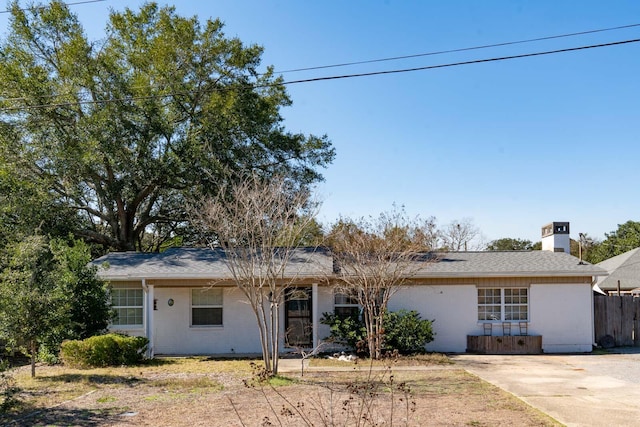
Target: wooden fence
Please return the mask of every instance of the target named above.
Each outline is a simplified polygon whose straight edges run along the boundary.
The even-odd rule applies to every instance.
[[[619,296],[614,296],[594,295],[594,322],[596,342],[604,347],[619,346],[633,346],[640,347],[640,298],[635,297],[629,295]]]

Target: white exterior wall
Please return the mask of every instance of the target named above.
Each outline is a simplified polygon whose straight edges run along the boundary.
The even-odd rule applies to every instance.
[[[571,352],[592,352],[593,333],[592,329],[593,321],[592,317],[591,286],[587,284],[532,284],[529,288],[529,299],[530,321],[528,327],[528,335],[541,335],[544,353]],[[477,287],[473,285],[420,285],[404,288],[394,295],[388,307],[392,312],[403,308],[418,311],[423,319],[435,320],[433,327],[436,334],[433,341],[426,346],[428,351],[449,352],[466,352],[466,335],[484,335],[483,326],[477,319]],[[502,335],[502,325],[498,323],[493,326],[492,335]],[[517,322],[512,324],[511,335],[517,335],[519,331]]]
[[[475,285],[418,285],[400,289],[391,299],[389,305],[389,311],[396,311],[401,309],[416,310],[423,319],[434,320],[433,327],[435,334],[434,341],[426,345],[427,351],[446,352],[466,352],[466,336],[482,334],[482,327],[477,322],[477,289]]]
[[[153,330],[155,354],[234,354],[261,353],[261,346],[254,313],[241,292],[233,287],[224,288],[223,299],[223,326],[190,327],[190,303],[191,287],[174,287],[170,288],[156,287],[154,291],[158,309],[154,313],[154,326]],[[333,311],[333,295],[331,289],[317,286],[317,311],[311,315],[316,319],[320,319],[323,312]],[[285,303],[281,304],[280,322],[280,343],[281,351],[287,351],[283,340]],[[329,328],[325,325],[319,325],[318,338],[323,339],[329,335]],[[171,308],[167,302],[171,298],[175,301]]]
[[[531,284],[530,289],[530,314],[529,335],[542,335],[542,345],[544,353],[575,352],[591,352],[593,343],[592,292],[590,284],[563,284],[559,285],[549,284]]]
[[[323,313],[327,312],[332,314],[334,310],[334,294],[332,288],[325,286],[318,286],[318,315],[317,319],[321,319]],[[318,321],[318,337],[320,341],[321,341],[329,337],[330,333],[330,329],[328,325],[321,324]]]
[[[153,330],[155,354],[171,354],[180,355],[195,354],[204,355],[208,354],[253,353],[261,353],[261,347],[254,314],[249,304],[245,302],[245,298],[239,290],[232,287],[224,288],[223,297],[223,326],[197,327],[190,327],[191,299],[191,287],[175,287],[169,288],[155,287],[155,296],[157,303],[157,309],[154,313],[154,321]],[[174,300],[174,305],[169,307],[168,302],[170,298]]]
[[[242,293],[234,287],[225,287],[223,295],[223,326],[199,327],[190,327],[191,305],[191,290],[195,287],[162,287],[154,286],[153,297],[156,301],[156,310],[153,310],[153,301],[147,298],[147,293],[144,294],[144,325],[138,328],[111,326],[111,331],[137,336],[146,336],[148,319],[152,319],[151,344],[154,354],[161,355],[251,354],[261,354],[261,347],[254,314]],[[333,311],[333,290],[327,287],[317,286],[317,295],[312,296],[318,300],[313,305],[316,310],[312,315],[318,326],[317,336],[320,341],[330,335],[329,326],[318,323],[323,313]],[[281,304],[280,343],[281,351],[286,351],[283,338],[284,326],[284,304]],[[173,306],[168,305],[169,298],[174,300]]]
[[[233,287],[224,288],[223,299],[223,327],[190,327],[190,303],[191,287],[163,287],[155,286],[153,292],[157,309],[147,318],[153,320],[152,335],[154,353],[183,355],[196,354],[259,354],[261,349],[254,313],[240,291]],[[591,352],[593,339],[592,297],[590,284],[529,284],[529,306],[530,320],[528,328],[529,335],[542,335],[543,352]],[[483,326],[477,319],[477,287],[475,283],[430,285],[423,284],[401,288],[392,298],[388,306],[391,311],[403,309],[418,311],[423,319],[435,320],[433,327],[436,334],[433,341],[427,345],[427,351],[448,352],[466,352],[466,335],[483,335]],[[313,318],[318,321],[324,312],[334,312],[333,289],[325,286],[317,286],[315,297]],[[329,336],[329,327],[317,321],[317,338],[321,341]],[[143,328],[129,329],[111,329],[133,335],[145,335],[146,323]],[[502,335],[501,323],[496,323],[493,328],[492,335]],[[284,330],[284,303],[281,318],[281,337]],[[514,322],[511,332],[514,336],[518,334],[518,324]],[[174,306],[167,305],[170,298],[174,300]],[[144,310],[153,309],[153,304],[148,304]],[[496,283],[495,287],[510,287]],[[482,286],[492,286],[485,282]]]

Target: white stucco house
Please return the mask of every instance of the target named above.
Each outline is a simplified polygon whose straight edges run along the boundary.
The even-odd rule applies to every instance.
[[[428,263],[390,301],[389,310],[409,309],[418,311],[424,319],[434,319],[435,340],[427,345],[427,351],[450,352],[466,352],[469,336],[527,335],[540,337],[543,352],[590,352],[594,343],[592,287],[598,277],[607,273],[599,267],[584,263],[561,250],[566,239],[568,252],[568,222],[566,232],[550,233],[551,245],[548,250],[513,252],[454,252],[438,254],[437,261]],[[94,261],[100,268],[99,275],[111,283],[113,304],[119,315],[110,330],[149,337],[151,355],[178,355],[247,354],[260,352],[260,344],[253,312],[233,283],[222,250],[175,248],[161,253],[111,253]],[[314,347],[329,334],[328,327],[319,323],[322,313],[351,309],[355,305],[347,298],[334,292],[327,280],[333,273],[333,262],[330,252],[324,249],[300,249],[289,266],[288,274],[295,278],[295,297],[285,302],[281,320],[282,350],[287,351],[286,342],[296,341],[297,346]],[[285,331],[294,335],[284,340]]]

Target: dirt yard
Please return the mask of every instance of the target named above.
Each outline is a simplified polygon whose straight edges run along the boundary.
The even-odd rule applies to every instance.
[[[20,368],[13,374],[19,391],[17,404],[11,412],[0,417],[0,424],[12,426],[36,426],[59,425],[84,426],[300,426],[306,425],[387,426],[557,426],[556,422],[508,394],[453,365],[421,361],[378,368],[374,371],[360,364],[341,371],[307,371],[302,378],[299,372],[284,374],[267,384],[256,384],[248,361],[224,361],[190,358],[165,360],[143,367],[82,370],[40,366],[35,381],[29,378],[28,369]],[[334,370],[332,366],[315,368],[312,360],[312,369]]]

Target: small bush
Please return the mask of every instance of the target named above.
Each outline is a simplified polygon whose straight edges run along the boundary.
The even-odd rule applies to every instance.
[[[417,311],[400,310],[396,312],[385,312],[383,326],[384,330],[385,350],[395,350],[402,354],[424,353],[426,344],[433,341],[434,333],[432,329],[432,321],[421,319]],[[366,351],[366,345],[362,345],[366,339],[366,328],[360,316],[338,316],[332,313],[324,313],[320,322],[330,326],[331,333],[330,337],[336,342],[347,345],[353,349]]]
[[[432,321],[421,319],[417,311],[413,310],[409,311],[403,309],[396,312],[389,312],[385,313],[384,323],[385,339],[385,347],[392,350],[396,350],[401,354],[408,354],[421,353],[425,351],[425,345],[433,340],[434,336],[432,328]]]
[[[60,363],[59,356],[46,344],[41,344],[38,349],[37,360],[48,365],[54,365]]]
[[[63,342],[60,354],[64,364],[73,367],[82,368],[130,365],[134,365],[142,361],[148,344],[148,339],[143,337],[136,337],[114,334],[109,334],[90,337],[84,340],[73,340]]]
[[[330,337],[334,342],[345,345],[355,349],[365,348],[367,346],[362,344],[366,339],[367,334],[365,325],[360,315],[344,316],[340,316],[333,313],[328,313],[324,312],[320,321],[320,322],[330,326]]]

